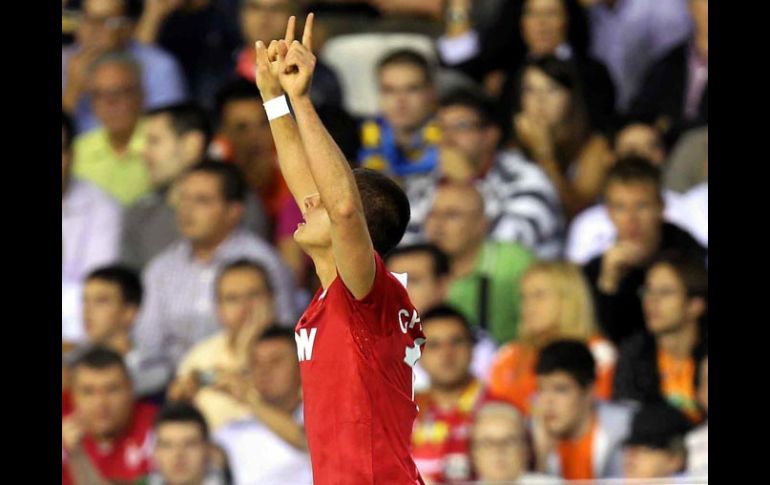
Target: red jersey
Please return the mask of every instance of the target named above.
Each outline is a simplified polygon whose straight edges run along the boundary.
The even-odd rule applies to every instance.
[[[421,474],[432,482],[447,483],[466,482],[473,479],[470,456],[470,431],[474,416],[481,405],[488,401],[489,397],[480,381],[473,379],[463,392],[456,406],[448,410],[441,409],[433,400],[430,391],[416,395],[416,399],[419,409],[412,436],[413,454]]]
[[[135,405],[132,417],[127,430],[107,447],[102,447],[90,436],[86,436],[82,442],[87,455],[95,467],[106,480],[134,481],[144,476],[151,472],[152,438],[152,428],[157,409],[154,405],[139,402]],[[67,453],[62,447],[62,484],[68,485],[73,483],[69,470]]]
[[[305,426],[315,485],[370,484],[397,485],[424,484],[410,453],[410,439],[413,422],[417,413],[413,388],[413,366],[419,358],[425,339],[418,315],[401,282],[388,271],[379,255],[375,253],[376,272],[371,292],[361,300],[356,300],[338,276],[324,292],[318,291],[297,325],[295,333],[302,380]]]

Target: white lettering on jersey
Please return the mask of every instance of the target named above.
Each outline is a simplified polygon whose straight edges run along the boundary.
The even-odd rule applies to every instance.
[[[417,362],[421,356],[421,351],[420,346],[427,341],[425,338],[416,338],[413,346],[407,346],[405,349],[405,354],[404,361],[412,370],[412,385],[413,383],[412,392],[412,400],[414,400],[414,382],[415,380],[414,367]]]
[[[407,319],[409,319],[409,311],[405,309],[401,309],[398,315],[399,323],[402,333],[406,334],[408,330],[413,328],[415,324],[420,323],[420,319],[416,310],[413,310],[413,314],[407,324]],[[420,331],[422,328],[420,324]]]
[[[297,351],[298,359],[300,362],[311,359],[315,337],[317,330],[316,328],[312,328],[308,337],[307,329],[301,329],[299,333],[295,333],[295,339],[297,347]]]

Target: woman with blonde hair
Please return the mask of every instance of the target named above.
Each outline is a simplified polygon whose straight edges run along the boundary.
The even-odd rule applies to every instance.
[[[592,298],[589,287],[579,267],[571,263],[541,261],[530,266],[522,278],[520,288],[521,299],[520,332],[519,339],[504,346],[499,351],[491,367],[489,379],[490,392],[494,395],[512,402],[526,414],[530,413],[532,399],[537,391],[535,366],[540,349],[557,339],[575,339],[585,342],[590,348],[597,363],[596,393],[598,398],[607,399],[611,397],[613,372],[616,359],[616,351],[610,342],[599,335],[596,325]]]

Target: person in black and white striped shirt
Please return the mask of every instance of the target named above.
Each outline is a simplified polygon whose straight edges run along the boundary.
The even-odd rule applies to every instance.
[[[474,180],[484,199],[485,212],[490,221],[489,238],[496,241],[517,242],[532,250],[539,258],[554,259],[561,257],[564,233],[564,220],[558,195],[545,173],[518,150],[498,150],[501,134],[499,123],[495,118],[493,104],[478,94],[464,90],[456,90],[441,100],[438,118],[441,134],[439,165],[432,173],[417,177],[410,177],[405,183],[412,210],[412,217],[401,245],[424,241],[423,228],[437,186],[444,180],[463,181]]]

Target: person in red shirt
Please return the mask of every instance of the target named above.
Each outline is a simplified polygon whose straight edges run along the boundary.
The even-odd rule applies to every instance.
[[[472,358],[474,336],[466,318],[451,306],[439,305],[420,316],[427,342],[420,362],[430,378],[431,386],[424,392],[417,394],[415,399],[419,410],[412,435],[413,455],[422,475],[427,479],[440,483],[464,482],[472,478],[469,451],[470,428],[476,409],[489,398],[482,382],[472,376],[470,367]]]
[[[311,50],[313,15],[307,16],[302,42],[293,40],[295,17],[289,19],[286,38],[272,43],[269,51],[263,42],[257,42],[257,84],[271,114],[270,124],[283,174],[293,196],[303,210],[304,223],[299,224],[293,238],[312,259],[321,285],[296,327],[295,334],[302,381],[305,426],[315,485],[342,484],[424,484],[410,453],[410,436],[417,409],[413,393],[413,367],[419,358],[425,339],[418,315],[401,280],[387,270],[381,257],[398,244],[406,229],[410,212],[407,196],[395,182],[376,172],[358,169],[353,171],[316,113],[308,94],[316,60]],[[289,115],[283,92],[289,95],[296,119]]]
[[[80,356],[72,365],[72,412],[62,418],[62,483],[66,485],[75,484],[96,484],[108,480],[133,481],[148,473],[151,466],[151,432],[156,409],[153,405],[135,402],[132,385],[127,368],[120,355],[113,351],[102,347],[94,347]]]

